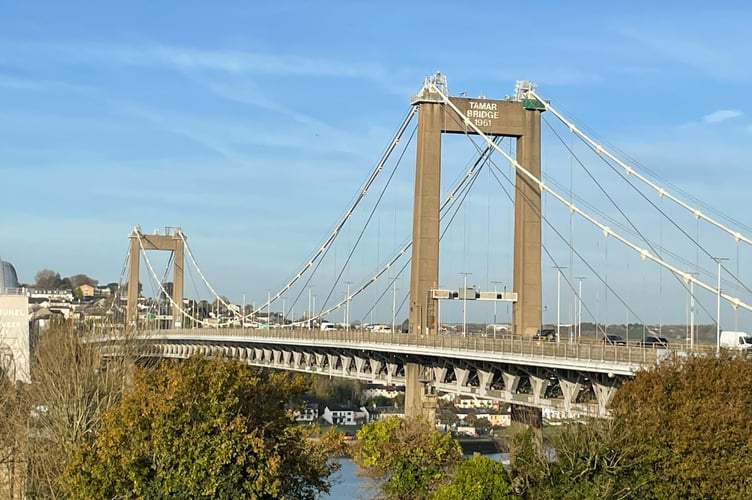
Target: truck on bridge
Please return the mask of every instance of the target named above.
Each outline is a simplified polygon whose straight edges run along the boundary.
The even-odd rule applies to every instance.
[[[748,352],[752,352],[752,335],[748,333],[740,331],[721,331],[719,341],[720,347],[738,350],[745,350]]]

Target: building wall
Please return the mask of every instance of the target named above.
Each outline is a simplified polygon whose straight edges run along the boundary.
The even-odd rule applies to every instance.
[[[0,294],[0,368],[14,381],[30,382],[29,348],[29,304],[27,296],[23,294],[10,295],[6,294]]]

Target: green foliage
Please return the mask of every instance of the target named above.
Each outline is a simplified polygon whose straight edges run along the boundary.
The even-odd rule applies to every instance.
[[[35,274],[35,286],[40,289],[46,289],[51,290],[60,287],[63,281],[60,274],[54,270],[48,269],[42,269]]]
[[[45,331],[33,345],[31,364],[32,383],[21,388],[15,404],[16,418],[7,422],[15,426],[17,452],[28,464],[25,485],[27,496],[39,498],[61,498],[61,477],[66,466],[80,446],[88,442],[107,410],[120,401],[130,344],[123,338],[121,346],[123,356],[115,359],[105,359],[98,346],[83,341],[70,325],[61,324]]]
[[[515,434],[510,445],[510,472],[513,488],[516,493],[529,498],[537,498],[529,495],[530,491],[543,490],[550,475],[549,465],[541,453],[538,442],[533,429],[528,428]]]
[[[630,447],[629,437],[610,420],[593,420],[586,424],[578,423],[562,427],[560,432],[553,439],[552,444],[556,451],[556,460],[547,465],[547,478],[530,489],[531,496],[537,498],[546,498],[567,500],[596,499],[646,498],[645,485],[640,473],[641,461],[629,453]]]
[[[626,432],[630,445],[627,449],[630,458],[641,463],[642,480],[652,489],[646,496],[659,499],[678,498],[752,498],[752,463],[748,451],[752,445],[752,392],[749,387],[752,376],[752,361],[723,354],[719,357],[694,357],[681,362],[661,364],[649,371],[639,373],[619,390],[613,399],[611,410],[616,425]]]
[[[474,427],[478,435],[488,434],[491,428],[491,423],[486,417],[478,418],[477,415],[471,413],[465,416],[464,421],[465,424]]]
[[[310,440],[307,428],[293,425],[292,417],[285,409],[287,403],[301,395],[307,387],[302,377],[277,372],[264,380],[258,372],[241,363],[192,358],[182,363],[166,363],[157,369],[137,371],[131,391],[120,404],[107,413],[94,441],[80,449],[66,471],[66,490],[72,498],[225,498],[294,498],[311,499],[330,488],[328,478],[337,466],[328,459],[335,442],[329,435],[318,441]]]
[[[752,375],[752,361],[723,354],[718,357],[695,357],[673,362],[666,362],[638,374],[615,394],[611,407],[612,420],[565,426],[552,442],[556,455],[556,461],[547,463],[537,451],[531,431],[517,435],[514,440],[511,472],[515,490],[525,498],[546,499],[613,499],[752,498],[752,465],[748,451],[752,445],[752,391],[748,388]]]
[[[463,460],[458,469],[456,475],[450,484],[440,486],[430,498],[437,500],[510,500],[518,498],[512,489],[507,471],[501,463],[487,457],[475,454],[472,458]]]
[[[354,454],[357,463],[372,474],[386,479],[381,489],[388,498],[401,499],[425,499],[448,478],[447,474],[451,473],[462,459],[461,446],[448,435],[439,432],[422,419],[401,419],[394,416],[365,425],[358,431]]]
[[[319,403],[321,411],[326,406],[332,407],[336,405],[359,406],[363,404],[359,381],[350,380],[318,375],[312,375],[310,379],[311,383],[310,394],[315,397]]]
[[[378,407],[382,407],[391,406],[395,405],[393,399],[382,395],[377,395],[365,401],[364,407],[365,406],[369,408],[373,406]]]

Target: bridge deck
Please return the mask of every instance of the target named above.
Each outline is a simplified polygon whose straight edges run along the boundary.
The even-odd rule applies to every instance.
[[[420,336],[397,333],[380,333],[356,330],[321,331],[314,329],[175,329],[144,331],[138,337],[176,341],[209,341],[223,343],[265,343],[359,348],[385,352],[403,352],[407,354],[428,354],[482,361],[495,361],[506,360],[554,368],[585,369],[630,376],[640,369],[644,369],[673,354],[672,350],[645,348],[632,345],[624,346],[590,342],[558,342],[536,341],[528,338],[446,335]]]

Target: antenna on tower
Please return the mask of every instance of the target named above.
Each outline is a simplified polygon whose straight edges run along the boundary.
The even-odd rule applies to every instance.
[[[516,100],[520,101],[526,98],[528,92],[531,92],[535,90],[535,84],[529,81],[523,80],[517,80],[515,86],[515,91],[514,95]]]
[[[428,86],[432,84],[442,93],[445,95],[448,95],[448,91],[447,80],[446,76],[439,71],[438,71],[433,75],[426,77],[425,81],[425,85]]]

